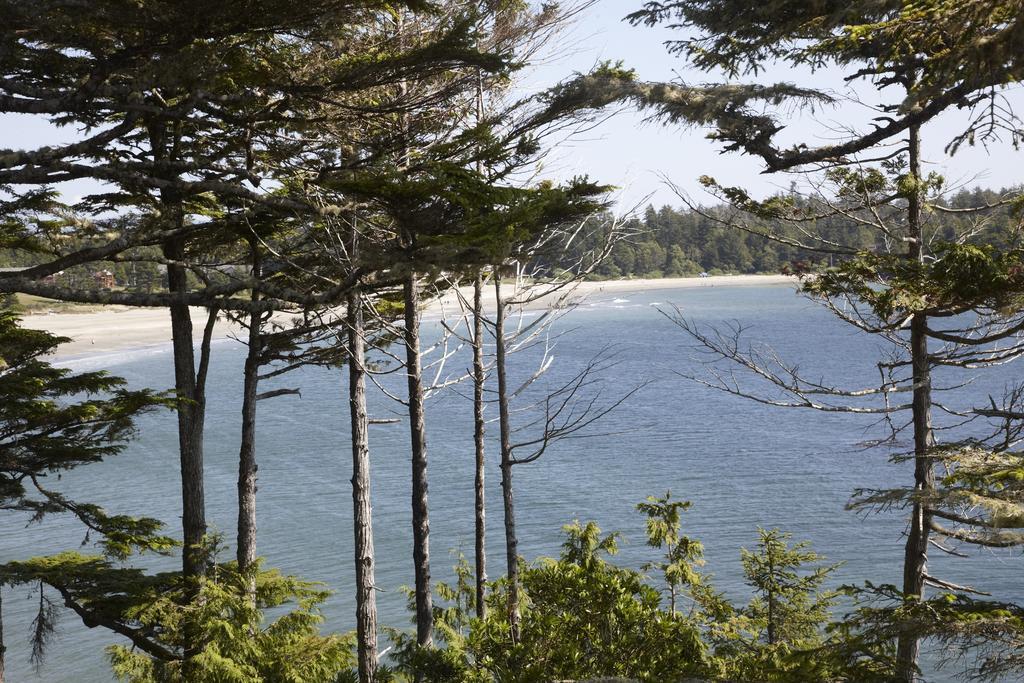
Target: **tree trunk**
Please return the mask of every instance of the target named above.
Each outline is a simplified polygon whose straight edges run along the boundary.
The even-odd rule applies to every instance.
[[[205,383],[210,360],[211,339],[217,313],[216,307],[210,307],[200,350],[200,360],[198,371],[195,366],[191,320],[188,306],[184,303],[170,305],[178,426],[180,467],[182,484],[182,523],[183,527],[182,572],[189,601],[196,600],[199,588],[198,579],[206,573],[207,568],[205,504],[204,494],[203,441],[205,417]],[[184,625],[182,673],[186,679],[192,678],[193,660],[202,650],[203,646],[197,625],[189,617]],[[169,290],[173,293],[184,293],[187,289],[186,272],[184,266],[172,264],[168,266]],[[178,261],[184,256],[183,244],[176,240],[163,248],[167,260]]]
[[[674,620],[676,616],[677,586],[673,581],[669,581],[670,603],[670,615]],[[667,544],[667,549],[668,551],[667,556],[670,560],[674,555],[676,545],[670,541]]]
[[[359,683],[371,683],[376,679],[377,663],[377,615],[375,595],[374,543],[373,539],[368,434],[368,422],[365,385],[365,355],[363,313],[360,294],[354,291],[347,296],[347,316],[349,359],[349,397],[351,421],[351,439],[353,466],[352,485],[356,590],[357,642]]]
[[[486,557],[485,459],[484,391],[486,379],[483,349],[484,319],[483,314],[483,274],[478,272],[474,282],[473,317],[474,326],[473,339],[474,415],[475,471],[475,546],[476,614],[482,621],[486,616],[485,588],[487,580]]]
[[[205,393],[197,379],[193,343],[193,331],[188,304],[175,302],[169,307],[171,320],[173,357],[174,364],[182,493],[183,557],[183,573],[186,578],[201,576],[205,571],[203,544],[207,530],[205,511],[203,465],[203,443],[205,408]],[[184,258],[184,240],[177,238],[164,245],[164,255],[170,262],[167,267],[169,292],[173,294],[185,294],[188,289],[186,270],[181,263]]]
[[[915,494],[923,494],[934,487],[934,471],[929,452],[934,443],[931,420],[931,367],[928,355],[927,314],[917,313],[912,317],[910,338],[913,379],[912,413],[913,417]],[[927,570],[930,517],[920,502],[914,502],[909,532],[905,548],[903,591],[906,596],[919,599],[923,596],[924,580]],[[920,157],[920,130],[918,126],[912,126],[909,135],[910,172],[915,184],[915,191],[908,201],[908,235],[911,239],[908,258],[923,263],[924,254],[921,220],[921,198],[917,185],[921,180]],[[912,633],[904,633],[898,638],[897,657],[897,680],[910,682],[916,679],[915,671],[920,647],[918,637]]]
[[[506,553],[508,584],[508,602],[507,606],[512,642],[518,642],[520,635],[520,584],[513,490],[511,431],[506,371],[505,324],[506,305],[502,297],[500,270],[495,271],[495,294],[497,310],[495,320],[496,365],[497,376],[500,436],[501,446],[501,482],[503,498]]]
[[[190,601],[195,598],[199,587],[197,578],[205,574],[207,561],[205,547],[207,528],[205,514],[204,469],[205,380],[209,364],[210,342],[217,311],[211,307],[203,339],[198,372],[195,363],[193,331],[188,304],[182,300],[172,302],[169,307],[171,323],[182,496],[182,527],[183,531],[182,574],[187,595]],[[166,260],[168,290],[171,295],[185,296],[189,289],[185,264],[186,238],[181,236],[166,240],[161,247]],[[153,120],[147,125],[154,164],[159,165],[175,161],[173,157],[181,134],[180,127],[174,126],[169,131],[164,122]],[[190,619],[184,625],[183,674],[186,679],[191,676],[192,660],[203,648],[197,629]],[[163,189],[160,193],[161,206],[177,230],[185,225],[185,212],[181,196],[175,190]],[[172,179],[173,171],[168,171],[167,179]]]
[[[483,353],[484,318],[483,313],[483,291],[484,283],[482,270],[478,270],[474,282],[473,317],[474,328],[473,339],[474,419],[475,471],[475,546],[476,614],[478,619],[485,620],[487,608],[485,598],[487,576],[486,563],[485,449],[484,392],[486,377]],[[484,118],[483,73],[479,67],[476,72],[475,94],[476,114],[476,124],[481,124]],[[484,165],[481,157],[476,164],[477,174],[484,175]]]
[[[776,599],[775,580],[775,573],[772,550],[769,545],[765,547],[768,564],[768,574],[771,578],[767,591],[767,640],[769,645],[774,645],[776,641],[775,606]]]
[[[3,585],[0,583],[0,683],[4,683],[5,677],[5,663],[6,647],[4,642],[3,623],[2,595]]]
[[[427,450],[419,334],[418,283],[414,272],[410,272],[404,283],[406,367],[408,383],[408,404],[410,424],[412,475],[412,514],[415,574],[415,592],[417,635],[417,643],[421,646],[429,646],[432,642],[433,618],[430,573],[427,459]]]
[[[237,490],[238,496],[237,548],[237,559],[239,570],[244,572],[252,566],[256,558],[256,512],[257,470],[255,437],[257,397],[262,346],[262,314],[253,310],[249,319],[248,350],[244,368],[242,407],[242,423]],[[259,279],[261,273],[258,247],[254,239],[250,243],[252,258],[252,274],[255,279]],[[260,294],[254,290],[251,295],[252,301],[257,302]]]

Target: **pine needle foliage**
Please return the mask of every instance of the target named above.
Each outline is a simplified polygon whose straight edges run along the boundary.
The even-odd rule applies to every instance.
[[[741,560],[748,585],[755,591],[755,598],[746,609],[753,622],[758,625],[759,639],[772,646],[781,643],[805,645],[815,643],[819,639],[821,627],[828,621],[831,606],[835,605],[836,592],[823,591],[822,585],[838,565],[821,565],[823,557],[810,549],[807,542],[790,543],[791,535],[775,529],[760,529],[756,551],[741,549]]]
[[[681,512],[690,508],[691,502],[671,499],[671,491],[667,491],[664,497],[658,498],[650,495],[645,502],[637,504],[636,509],[646,516],[647,545],[654,548],[665,548],[665,555],[657,562],[649,562],[644,565],[645,570],[657,569],[662,575],[670,596],[670,614],[675,617],[677,596],[681,586],[697,587],[703,579],[697,568],[704,565],[703,546],[700,542],[680,534],[681,524]]]
[[[352,636],[319,634],[319,625],[324,621],[319,607],[330,594],[319,585],[262,568],[259,563],[241,573],[235,563],[217,564],[201,579],[183,580],[180,572],[149,574],[137,568],[120,567],[103,557],[71,552],[6,564],[3,575],[11,583],[41,582],[58,592],[66,605],[89,627],[101,626],[130,640],[131,645],[112,645],[106,649],[115,675],[127,683],[331,683],[354,664]],[[186,647],[197,639],[203,646],[186,661]],[[268,610],[279,615],[268,620]]]
[[[686,612],[666,609],[661,591],[645,573],[611,563],[620,542],[618,534],[603,534],[594,521],[564,526],[565,540],[558,558],[542,558],[521,568],[523,599],[520,640],[512,641],[507,613],[500,608],[506,598],[507,578],[488,585],[488,599],[494,607],[482,621],[473,616],[474,587],[470,567],[462,559],[456,570],[457,584],[437,588],[443,605],[435,605],[436,648],[418,648],[410,634],[393,634],[397,644],[395,680],[477,683],[495,680],[533,682],[560,680],[698,681],[756,681],[788,683],[811,681],[855,681],[865,671],[890,671],[874,663],[872,668],[847,655],[858,641],[852,631],[830,633],[828,629],[838,594],[823,587],[837,565],[829,565],[804,542],[792,543],[790,535],[776,530],[760,530],[757,550],[742,552],[742,564],[754,597],[747,606],[735,606],[713,588],[709,576],[696,574],[699,541],[679,535],[679,513],[690,504],[667,495],[647,499],[637,507],[649,520],[651,547],[662,548],[674,537],[676,548],[687,547],[689,580],[678,584],[679,592],[692,605]],[[649,564],[663,574],[663,560]],[[872,642],[870,652],[876,654],[880,643]]]
[[[189,661],[187,678],[183,673],[182,660],[157,658],[124,646],[110,646],[107,652],[118,680],[132,683],[333,683],[339,673],[354,666],[352,636],[320,635],[319,627],[323,620],[319,607],[330,593],[317,585],[256,566],[242,573],[231,563],[219,567],[201,580],[197,599],[185,602],[180,592],[161,593],[154,598],[128,610],[123,614],[144,629],[159,629],[161,643],[176,650],[184,648],[187,639],[194,635],[185,625],[198,624],[204,648]],[[291,610],[273,620],[267,621],[266,611],[292,605]],[[255,585],[255,601],[250,591]]]
[[[165,552],[175,545],[173,540],[158,533],[163,525],[156,519],[109,514],[101,506],[77,501],[51,487],[48,478],[81,466],[94,463],[122,452],[134,430],[134,418],[162,404],[162,398],[149,391],[128,391],[123,380],[101,372],[76,373],[50,364],[45,357],[67,340],[44,331],[23,329],[11,311],[0,311],[0,509],[28,513],[36,522],[49,513],[66,512],[75,515],[97,539],[106,554],[124,559],[136,549]]]

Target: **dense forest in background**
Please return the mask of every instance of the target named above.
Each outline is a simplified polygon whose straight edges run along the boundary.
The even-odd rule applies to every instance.
[[[785,244],[778,240],[738,229],[732,224],[729,206],[718,205],[711,207],[647,207],[642,216],[628,221],[624,227],[628,238],[617,242],[608,259],[598,267],[592,277],[596,279],[683,277],[707,272],[712,275],[796,272],[830,264],[830,255]],[[1019,220],[1012,206],[999,204],[1001,199],[1018,194],[1019,188],[995,190],[976,188],[971,190],[963,189],[950,195],[946,205],[953,209],[980,209],[990,206],[984,230],[968,241],[990,244],[1000,249],[1017,247],[1020,241]],[[879,241],[878,231],[843,216],[833,216],[817,222],[813,229],[838,243],[858,245],[866,251],[885,248]],[[951,241],[968,232],[969,219],[954,213],[935,215],[930,237],[934,242]],[[594,230],[575,246],[579,254],[591,249],[604,235]],[[763,228],[778,233],[795,232],[782,221],[764,222]],[[791,193],[789,197],[798,206],[810,206],[814,201]],[[571,261],[577,256],[574,251],[567,260]]]
[[[617,240],[608,257],[593,269],[589,279],[687,277],[706,272],[712,275],[799,272],[830,264],[830,255],[786,244],[777,239],[738,229],[731,223],[730,206],[695,207],[666,205],[658,209],[648,205],[641,217],[635,217],[614,228],[626,236]],[[164,287],[165,271],[154,262],[155,248],[134,250],[124,262],[100,261],[70,268],[51,278],[73,287],[104,287],[103,273],[109,273],[116,288],[147,293]],[[1018,209],[1001,201],[1020,192],[1020,187],[997,190],[978,188],[953,192],[945,204],[952,209],[986,209],[985,229],[967,240],[971,242],[988,244],[1003,250],[1019,247],[1021,237]],[[876,230],[841,215],[817,221],[814,229],[840,243],[859,245],[865,250],[885,249]],[[613,222],[608,215],[595,219],[595,228],[582,232],[580,239],[558,254],[557,261],[548,264],[553,269],[577,261],[606,242]],[[969,219],[951,213],[936,215],[930,238],[935,242],[952,241],[969,232]],[[1,249],[0,269],[36,266],[44,260],[40,255],[14,249]],[[812,207],[813,201],[793,193],[779,196],[792,200],[796,206]],[[788,228],[784,221],[768,221],[765,227],[783,235]]]

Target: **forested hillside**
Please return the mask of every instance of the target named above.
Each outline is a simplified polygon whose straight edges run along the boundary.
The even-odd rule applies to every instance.
[[[736,219],[725,206],[697,208],[663,206],[659,209],[648,207],[642,217],[628,222],[625,230],[631,237],[618,243],[607,261],[598,268],[594,277],[601,278],[645,277],[650,278],[691,276],[704,272],[719,274],[775,273],[828,264],[829,255],[794,247],[736,227],[732,224]],[[860,244],[865,249],[877,249],[878,231],[826,207],[817,207],[817,213],[834,215],[815,221],[814,230],[833,235],[844,244]],[[970,239],[1004,248],[1019,244],[1019,218],[1012,206],[1002,205],[990,210],[984,231]],[[946,205],[952,209],[979,208],[997,204],[1001,198],[1018,194],[1019,188],[995,190],[977,188],[973,190],[962,190],[950,196]],[[951,240],[965,232],[966,220],[955,213],[934,212],[930,220],[931,238],[935,241]],[[782,222],[768,220],[759,224],[762,231],[785,232]],[[811,210],[813,201],[794,194],[780,197]],[[579,244],[580,251],[593,246],[589,241]],[[601,237],[591,234],[591,242]]]
[[[619,230],[629,237],[617,240],[610,254],[589,276],[593,279],[684,277],[706,272],[715,275],[789,272],[829,265],[830,255],[789,245],[742,228],[725,204],[708,207],[662,206],[659,210],[649,205],[641,217],[630,220]],[[1001,201],[1020,192],[1020,188],[994,190],[977,188],[953,193],[945,204],[953,213],[933,212],[930,223],[932,241],[950,241],[969,232],[967,218],[961,218],[954,210],[991,207],[983,231],[967,239],[973,242],[989,244],[1002,249],[1020,245],[1020,215],[1018,209]],[[107,272],[113,276],[114,288],[147,292],[163,288],[163,269],[154,264],[151,250],[141,250],[139,257],[117,262],[99,261],[67,269],[54,277],[73,287],[101,287],[104,281],[95,274]],[[879,232],[835,211],[834,207],[814,206],[814,202],[794,193],[779,198],[817,214],[833,214],[816,220],[814,229],[847,244],[859,244],[866,250],[886,247],[877,243]],[[607,228],[599,225],[584,232],[571,249],[556,256],[561,265],[570,264],[608,240]],[[36,253],[13,249],[0,249],[0,268],[23,267],[40,264],[44,258]],[[755,227],[758,231],[782,234],[788,229],[783,221],[767,219]],[[612,225],[607,215],[602,222]]]

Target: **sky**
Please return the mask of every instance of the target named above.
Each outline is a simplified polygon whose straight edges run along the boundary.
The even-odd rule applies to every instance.
[[[635,112],[620,111],[596,127],[562,143],[546,157],[541,176],[562,179],[587,174],[592,180],[616,186],[616,205],[623,212],[652,203],[656,206],[681,204],[666,179],[700,204],[713,202],[700,187],[696,179],[705,173],[725,184],[745,187],[758,197],[789,187],[795,177],[784,174],[764,175],[761,161],[735,153],[721,154],[721,147],[706,139],[706,131],[663,126]],[[580,14],[570,29],[560,36],[544,64],[524,74],[517,88],[522,93],[537,92],[605,60],[619,61],[636,71],[640,79],[650,81],[681,81],[694,85],[718,79],[686,67],[685,61],[667,54],[663,42],[679,35],[664,28],[632,27],[622,17],[639,8],[643,0],[598,0]],[[953,186],[1000,188],[1024,183],[1024,155],[1005,143],[963,149],[952,159],[942,150],[967,117],[954,112],[925,127],[923,153],[927,169],[941,172]],[[875,113],[864,104],[848,103],[807,115],[794,112],[781,136],[784,141],[826,142],[837,123],[864,127]],[[58,129],[30,116],[0,116],[0,148],[26,149],[69,141],[75,137],[74,130]],[[791,82],[854,95],[866,102],[876,102],[878,97],[870,86],[849,90],[838,73],[798,71],[777,66],[758,76],[758,82]],[[1024,88],[1007,90],[1008,101],[1024,112]],[[79,182],[61,188],[72,199],[89,191],[89,186]]]
[[[705,138],[707,130],[688,130],[647,121],[643,115],[628,111],[620,113],[577,140],[567,142],[548,161],[550,172],[564,178],[584,171],[595,180],[619,186],[618,204],[621,209],[644,203],[677,205],[681,203],[664,181],[665,177],[699,203],[711,202],[696,180],[702,175],[711,175],[725,184],[745,187],[758,197],[789,187],[795,176],[784,174],[764,175],[760,160],[735,153],[721,154],[721,146]],[[688,67],[682,59],[667,54],[663,42],[680,34],[663,28],[632,27],[622,18],[641,7],[642,0],[599,0],[579,18],[561,42],[564,54],[529,75],[527,89],[552,85],[575,71],[584,72],[603,60],[621,61],[644,81],[682,81],[693,85],[718,80]],[[926,126],[922,134],[925,171],[941,172],[951,186],[999,188],[1024,183],[1024,154],[1005,142],[983,147],[964,148],[951,158],[943,151],[948,141],[959,132],[967,117],[955,111]],[[802,116],[795,115],[781,135],[788,142],[801,138],[812,143],[826,143],[836,122],[865,126],[875,113],[866,106],[848,102],[842,106]],[[840,73],[797,71],[782,65],[757,76],[758,83],[791,82],[800,85],[813,85],[875,102],[878,97],[871,87],[848,88]],[[1006,91],[1007,100],[1024,113],[1024,89],[1019,87]]]

